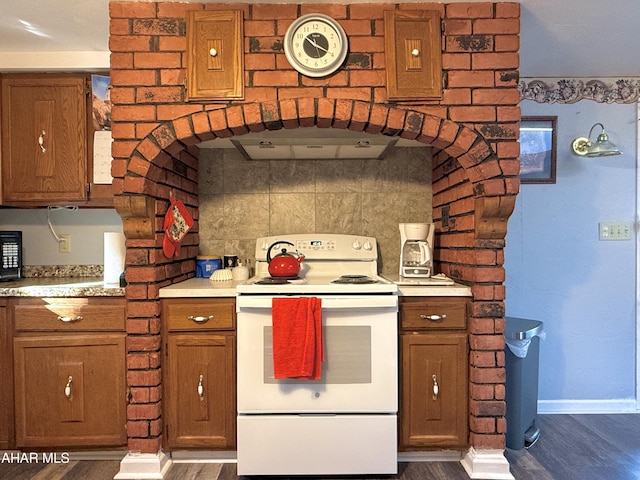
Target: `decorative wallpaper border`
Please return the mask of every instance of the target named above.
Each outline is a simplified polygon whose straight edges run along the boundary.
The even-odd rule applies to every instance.
[[[579,78],[567,78],[521,79],[518,86],[521,100],[531,100],[541,103],[565,103],[569,104],[584,100],[590,100],[600,103],[620,103],[625,104],[637,102],[640,98],[640,77],[635,77],[618,79],[612,78],[597,78],[593,79]]]

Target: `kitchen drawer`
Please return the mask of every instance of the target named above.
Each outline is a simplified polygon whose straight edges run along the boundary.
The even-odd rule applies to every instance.
[[[16,331],[125,331],[126,306],[124,298],[39,298],[37,299],[19,299],[14,303],[13,310]]]
[[[173,331],[214,330],[229,330],[235,327],[235,298],[202,299],[194,298],[186,298],[184,299],[166,299],[162,301],[162,314],[168,330]]]
[[[419,330],[450,329],[466,329],[466,324],[467,302],[466,298],[455,297],[403,297],[400,303],[400,327],[403,329]]]

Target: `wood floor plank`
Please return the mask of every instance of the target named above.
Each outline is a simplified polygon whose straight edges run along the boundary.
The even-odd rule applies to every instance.
[[[165,478],[165,480],[197,480],[201,479],[214,480],[218,479],[222,468],[222,464],[216,463],[174,463]]]
[[[237,480],[238,476],[237,475],[237,465],[234,463],[225,463],[222,467],[221,471],[217,480]]]
[[[68,472],[72,469],[77,465],[78,461],[71,461],[65,464],[48,464],[32,477],[31,476],[31,480],[62,480]]]
[[[105,460],[101,461],[77,461],[75,465],[62,478],[62,480],[103,480],[112,480],[115,475],[119,472],[120,466],[120,461],[110,460]]]
[[[509,462],[511,471],[514,476],[517,480],[554,480],[554,478],[538,460],[526,449],[518,450],[513,450],[507,449],[505,452],[505,456]]]
[[[35,463],[19,463],[4,463],[0,464],[0,480],[31,480],[43,467],[43,465]]]

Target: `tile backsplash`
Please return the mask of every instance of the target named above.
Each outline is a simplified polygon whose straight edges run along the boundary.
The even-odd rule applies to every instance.
[[[394,147],[383,160],[294,160],[250,161],[235,149],[201,149],[199,161],[199,213],[200,255],[236,255],[253,260],[256,237],[296,233],[336,233],[374,236],[378,241],[382,273],[391,274],[397,272],[399,259],[399,223],[414,222],[430,222],[432,218],[432,204],[431,149],[427,147]]]

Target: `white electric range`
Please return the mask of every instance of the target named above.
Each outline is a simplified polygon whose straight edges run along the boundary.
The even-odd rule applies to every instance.
[[[395,474],[397,470],[398,354],[397,347],[397,321],[398,305],[397,286],[377,273],[378,250],[375,238],[355,235],[314,234],[262,237],[256,241],[256,276],[237,286],[237,441],[238,475],[298,475]],[[321,301],[323,344],[325,355],[320,380],[305,380],[294,378],[276,379],[274,372],[272,314],[272,301],[284,297],[315,297]],[[277,251],[279,241],[294,243],[286,247],[305,255],[299,278],[280,284],[261,284],[268,275],[267,250]],[[351,283],[341,283],[345,275]]]

